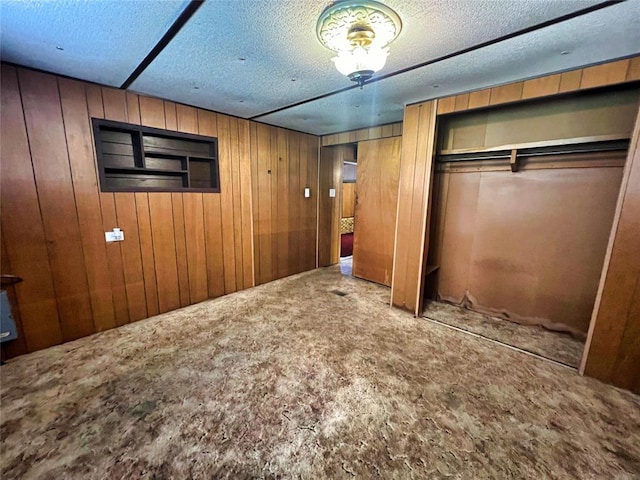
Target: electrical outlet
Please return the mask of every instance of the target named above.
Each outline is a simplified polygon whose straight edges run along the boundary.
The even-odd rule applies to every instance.
[[[329,190],[329,197],[336,197],[336,189],[332,188],[330,189]]]
[[[117,228],[114,228],[113,231],[107,232],[105,232],[105,236],[106,242],[110,242],[123,241],[124,239],[124,233],[121,229]]]

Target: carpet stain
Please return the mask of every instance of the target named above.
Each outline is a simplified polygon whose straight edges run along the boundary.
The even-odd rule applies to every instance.
[[[576,372],[388,307],[389,288],[341,275],[337,266],[301,274],[11,360],[1,370],[1,478],[49,479],[194,478],[606,478],[631,479],[640,477],[640,401],[637,396],[580,376]],[[332,290],[348,293],[339,298]]]

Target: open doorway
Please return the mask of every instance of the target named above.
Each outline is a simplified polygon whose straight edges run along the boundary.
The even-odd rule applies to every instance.
[[[356,146],[354,144],[354,158],[343,160],[342,191],[342,201],[340,225],[340,266],[341,272],[345,275],[352,275],[355,214],[355,192],[357,169],[357,157],[355,153]]]

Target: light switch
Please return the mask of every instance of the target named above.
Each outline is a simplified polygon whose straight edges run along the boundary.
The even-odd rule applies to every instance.
[[[305,188],[304,191],[304,196],[305,198],[309,198],[311,197],[311,193],[310,188]]]
[[[109,232],[105,232],[105,236],[106,242],[110,242],[123,241],[124,239],[124,232],[120,229],[116,227],[116,228]]]
[[[332,188],[330,189],[329,190],[329,197],[336,197],[336,189]]]

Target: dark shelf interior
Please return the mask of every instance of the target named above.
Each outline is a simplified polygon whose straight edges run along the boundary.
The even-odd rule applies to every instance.
[[[102,189],[106,191],[188,191],[219,192],[219,169],[217,157],[217,139],[138,126],[93,119]]]

